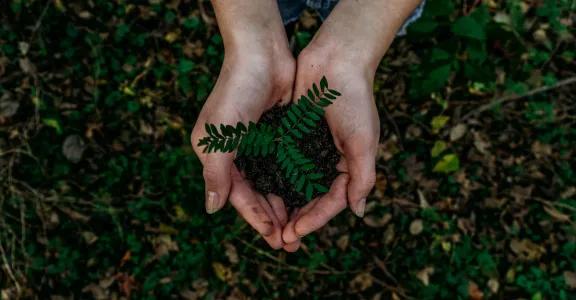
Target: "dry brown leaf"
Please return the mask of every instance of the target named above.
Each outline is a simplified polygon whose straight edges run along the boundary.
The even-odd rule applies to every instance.
[[[519,239],[513,239],[510,243],[510,247],[513,252],[522,260],[532,261],[538,259],[545,253],[545,249],[543,247],[538,245],[527,239],[517,240]]]
[[[388,213],[380,217],[378,217],[374,215],[368,215],[363,218],[364,223],[369,227],[378,228],[384,227],[392,218],[392,214]]]
[[[339,248],[344,251],[345,250],[346,250],[349,244],[349,236],[350,235],[346,234],[342,236],[337,240],[336,244],[338,247]]]
[[[467,130],[467,125],[463,124],[458,124],[451,129],[450,134],[450,141],[456,141],[463,137],[466,134]]]
[[[565,282],[569,289],[576,289],[576,272],[566,271],[563,273]]]
[[[476,283],[472,281],[470,281],[468,287],[468,293],[471,300],[480,300],[484,298],[484,295],[482,291],[481,291]]]
[[[544,208],[544,209],[554,220],[562,222],[566,222],[570,221],[570,216],[561,212],[554,208],[550,206],[545,205]]]
[[[423,285],[427,286],[429,285],[429,281],[430,275],[432,275],[434,272],[434,267],[427,267],[423,269],[416,273],[416,277],[423,283]]]
[[[83,140],[80,136],[76,135],[69,135],[65,140],[62,147],[62,152],[69,161],[73,163],[78,163],[82,158],[84,152],[86,148],[86,146]]]
[[[493,278],[489,280],[487,284],[490,290],[493,294],[497,294],[499,289],[499,285],[500,285],[498,280]]]
[[[233,244],[226,242],[224,244],[225,250],[226,248],[225,253],[229,260],[231,264],[237,264],[239,261],[239,259],[236,248]]]
[[[363,272],[363,273],[358,274],[349,284],[351,290],[356,291],[363,291],[369,288],[373,285],[373,279],[371,274],[367,272]]]
[[[421,219],[417,219],[411,222],[409,230],[412,235],[417,235],[421,233],[423,230],[423,222]]]
[[[217,277],[224,282],[229,282],[232,278],[233,274],[232,270],[228,267],[225,266],[221,263],[217,262],[213,262],[212,265],[214,271]]]

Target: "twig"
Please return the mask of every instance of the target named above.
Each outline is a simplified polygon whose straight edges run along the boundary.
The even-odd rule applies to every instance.
[[[560,81],[553,85],[540,87],[519,95],[515,94],[506,96],[492,100],[492,101],[468,113],[461,118],[461,121],[468,119],[481,113],[503,103],[517,100],[537,94],[549,91],[564,86],[576,83],[576,76],[575,76]]]
[[[0,242],[0,254],[3,262],[4,268],[14,283],[17,291],[17,294],[20,295],[22,289],[11,268],[6,257],[6,254],[2,245],[1,240]]]

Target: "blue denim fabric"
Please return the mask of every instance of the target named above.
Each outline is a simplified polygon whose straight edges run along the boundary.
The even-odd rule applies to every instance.
[[[287,24],[297,20],[304,9],[308,7],[316,10],[319,14],[322,20],[326,19],[339,0],[277,0],[284,23]],[[397,35],[405,35],[407,27],[421,16],[426,0],[422,0],[421,4],[417,7],[410,17],[408,18],[398,32]]]

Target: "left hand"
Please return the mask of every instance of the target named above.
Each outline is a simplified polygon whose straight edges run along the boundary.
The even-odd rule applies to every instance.
[[[322,76],[326,76],[330,86],[340,91],[342,95],[331,105],[326,108],[326,118],[336,146],[342,157],[336,168],[341,172],[332,184],[328,193],[313,200],[299,210],[297,214],[293,216],[284,228],[282,237],[285,243],[294,243],[304,236],[320,228],[349,205],[353,212],[363,218],[366,202],[366,198],[375,184],[375,159],[379,137],[379,118],[372,91],[374,70],[334,53],[326,47],[316,47],[312,45],[302,51],[297,61],[297,70],[294,95],[293,99],[306,94],[311,82],[319,82]]]

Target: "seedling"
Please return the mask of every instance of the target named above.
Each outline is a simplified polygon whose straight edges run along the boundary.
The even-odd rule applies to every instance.
[[[298,139],[303,139],[315,129],[324,115],[326,107],[333,103],[341,94],[336,90],[329,88],[327,79],[323,76],[319,83],[319,87],[315,82],[307,92],[307,95],[302,95],[297,103],[291,104],[286,113],[280,120],[280,124],[276,127],[266,124],[250,122],[247,126],[239,121],[236,126],[220,124],[218,125],[206,123],[205,128],[208,135],[199,141],[198,146],[204,146],[203,152],[232,152],[237,150],[239,154],[251,157],[260,157],[270,155],[274,156],[284,175],[299,193],[304,193],[307,200],[311,200],[315,191],[322,193],[328,192],[328,188],[317,182],[326,175],[316,171],[316,167],[312,160],[304,156],[296,141]]]

